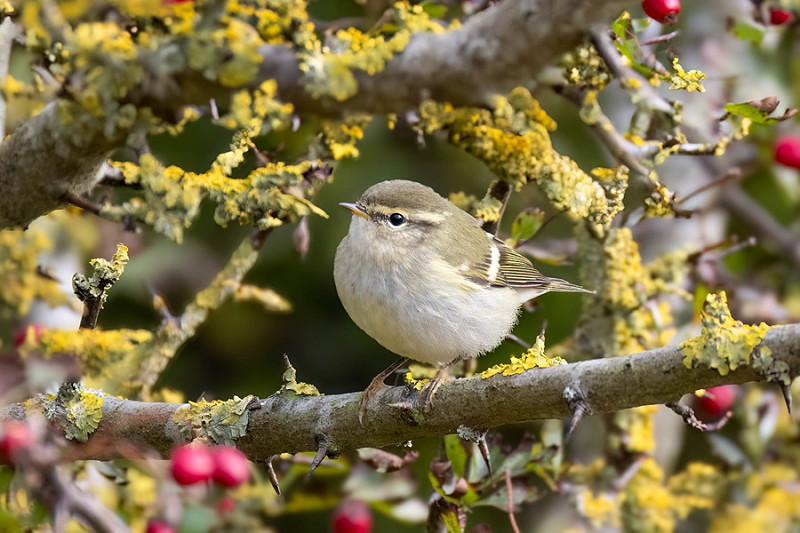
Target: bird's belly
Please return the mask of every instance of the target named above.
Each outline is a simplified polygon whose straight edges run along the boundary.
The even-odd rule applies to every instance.
[[[459,278],[444,280],[440,277],[433,277],[437,281],[428,283],[414,272],[403,275],[388,274],[384,271],[367,272],[368,266],[361,264],[363,279],[372,281],[342,286],[337,278],[337,289],[345,309],[356,324],[382,345],[396,354],[429,364],[446,364],[458,358],[476,357],[495,348],[509,332],[516,322],[519,300],[514,290],[509,288],[477,288]],[[445,291],[442,285],[452,287]],[[458,282],[448,286],[448,281]]]

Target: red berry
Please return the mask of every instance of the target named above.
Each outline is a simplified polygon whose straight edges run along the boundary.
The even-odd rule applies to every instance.
[[[182,445],[174,450],[171,457],[171,469],[173,478],[179,485],[189,485],[207,481],[210,479],[214,471],[214,460],[211,452],[207,447],[200,445]]]
[[[735,400],[737,387],[734,385],[725,385],[721,386],[715,387],[706,390],[704,395],[698,398],[698,403],[702,410],[711,417],[719,417],[728,411],[733,405]]]
[[[39,324],[33,324],[18,329],[15,334],[13,340],[14,346],[18,348],[28,339],[32,337],[37,346],[40,342],[41,333],[47,328]]]
[[[642,8],[649,17],[663,24],[673,24],[676,20],[681,8],[680,0],[642,0]]]
[[[250,476],[250,464],[245,454],[240,450],[234,447],[228,446],[220,446],[213,449],[213,458],[214,464],[213,479],[219,485],[225,487],[236,487],[249,480]]]
[[[149,521],[146,528],[145,533],[175,533],[176,529],[165,522],[159,519],[154,519]]]
[[[787,167],[800,168],[800,136],[785,136],[780,138],[779,138],[775,146],[775,161]]]
[[[344,500],[336,509],[333,514],[331,524],[331,533],[370,533],[372,530],[372,517],[369,506],[365,502],[358,500]]]
[[[236,501],[232,498],[228,496],[224,496],[224,497],[220,499],[216,507],[218,514],[222,515],[227,513],[233,510],[236,506]]]
[[[792,11],[790,11],[778,8],[773,8],[769,10],[770,20],[770,24],[775,25],[781,25],[790,21],[795,17]]]
[[[14,457],[18,451],[31,445],[33,441],[33,435],[29,425],[26,422],[18,420],[11,420],[4,423],[0,427],[0,464],[12,464],[14,461]]]

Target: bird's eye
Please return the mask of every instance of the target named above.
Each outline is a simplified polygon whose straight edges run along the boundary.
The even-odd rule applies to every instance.
[[[404,216],[402,214],[398,213],[394,213],[389,216],[389,220],[392,225],[396,227],[402,225],[406,220]]]

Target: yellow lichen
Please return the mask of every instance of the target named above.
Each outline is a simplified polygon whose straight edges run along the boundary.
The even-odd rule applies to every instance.
[[[593,44],[583,43],[564,55],[560,61],[560,65],[563,69],[564,76],[570,83],[582,88],[588,88],[596,90],[602,90],[612,80],[612,76],[606,64],[599,55]]]
[[[645,199],[645,216],[649,218],[665,218],[674,217],[676,213],[675,194],[664,186],[663,184],[659,184],[651,193],[649,197]]]
[[[549,357],[544,354],[544,336],[540,334],[537,338],[533,346],[519,357],[512,356],[510,362],[498,364],[493,366],[481,373],[481,377],[485,379],[498,374],[505,376],[521,373],[532,368],[544,368],[566,364],[566,361],[560,357]]]
[[[588,490],[585,490],[578,494],[577,504],[579,512],[590,521],[595,528],[608,527],[619,527],[620,519],[620,500],[618,495],[610,493],[601,493],[595,494]]]
[[[705,89],[700,82],[706,77],[703,72],[696,70],[685,71],[679,63],[677,58],[674,57],[672,65],[674,72],[672,75],[664,76],[663,79],[669,82],[669,90],[685,90],[688,92],[705,92]]]
[[[623,527],[627,531],[669,532],[675,530],[677,520],[686,518],[693,509],[712,509],[715,501],[708,493],[708,483],[716,484],[721,481],[720,477],[711,475],[707,468],[690,465],[685,473],[675,477],[675,482],[670,481],[665,485],[663,472],[654,459],[647,458],[625,488],[622,518]],[[689,485],[678,485],[682,481]],[[717,490],[719,486],[715,485],[712,490]]]
[[[266,80],[256,89],[252,91],[244,90],[235,93],[232,98],[229,113],[221,117],[217,122],[225,127],[232,129],[240,129],[246,132],[251,137],[263,135],[275,130],[282,130],[288,128],[291,122],[291,117],[294,109],[292,105],[283,103],[276,99],[277,93],[277,83],[273,80]]]
[[[137,330],[123,329],[106,331],[98,329],[80,329],[75,331],[45,330],[41,335],[41,341],[46,355],[61,354],[69,354],[75,356],[83,363],[84,383],[89,387],[101,389],[113,394],[127,393],[126,382],[135,372],[150,346],[153,334],[147,330]]]
[[[717,295],[708,294],[702,313],[702,330],[699,336],[683,342],[679,347],[683,352],[683,360],[687,368],[703,365],[717,370],[722,375],[726,375],[740,366],[749,364],[754,348],[758,346],[770,327],[764,323],[757,325],[746,325],[739,321],[733,319],[728,308],[726,294],[722,292]]]
[[[383,27],[377,32],[364,33],[354,28],[338,31],[328,37],[324,46],[313,31],[297,31],[294,40],[302,47],[299,56],[303,85],[307,92],[316,98],[327,96],[342,101],[351,97],[359,90],[354,71],[362,71],[369,75],[373,75],[383,70],[387,62],[396,54],[405,48],[413,34],[421,32],[441,33],[445,30],[439,23],[431,19],[420,6],[401,1],[394,4],[386,16],[391,23],[384,26],[391,29],[391,33],[382,34]]]
[[[15,230],[0,231],[0,278],[4,281],[0,286],[0,319],[8,320],[20,316],[26,315],[35,301],[42,300],[52,306],[66,304],[70,301],[69,296],[63,293],[55,280],[42,276],[38,269],[40,254],[51,249],[53,244],[45,232],[38,228],[31,228],[27,231]]]
[[[619,411],[614,417],[614,431],[609,435],[610,447],[633,454],[652,452],[655,448],[653,417],[658,407],[651,405]]]
[[[556,208],[589,220],[594,233],[602,236],[617,212],[622,209],[622,195],[625,183],[602,183],[594,180],[580,169],[575,162],[555,151],[548,136],[556,124],[546,115],[527,89],[517,87],[506,97],[494,97],[492,109],[454,108],[447,103],[425,102],[420,106],[420,129],[428,133],[439,130],[446,130],[450,142],[482,160],[491,170],[518,190],[526,183],[535,182]]]
[[[371,117],[367,115],[359,114],[353,114],[340,121],[328,120],[324,120],[321,124],[323,137],[322,139],[334,160],[339,160],[347,158],[354,158],[359,156],[359,150],[356,145],[364,136],[363,130],[370,121]]]
[[[315,161],[303,161],[296,165],[287,165],[281,162],[267,164],[252,170],[245,179],[232,178],[233,171],[244,161],[244,154],[252,148],[249,136],[242,132],[234,136],[230,151],[219,154],[207,172],[200,174],[189,172],[174,166],[164,167],[150,154],[143,154],[138,163],[113,163],[121,171],[127,183],[144,187],[144,198],[135,197],[121,206],[107,207],[103,211],[108,217],[117,218],[133,215],[152,225],[158,231],[180,243],[183,238],[183,229],[189,226],[197,215],[203,199],[209,198],[217,204],[215,219],[222,226],[235,222],[254,225],[260,229],[265,229],[312,214],[327,217],[326,213],[298,193],[312,194],[324,181],[319,181],[311,187],[302,187],[306,174],[319,166]]]

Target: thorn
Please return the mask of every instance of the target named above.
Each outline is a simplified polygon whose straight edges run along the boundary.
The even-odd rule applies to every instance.
[[[566,436],[566,440],[568,441],[576,428],[578,424],[588,410],[588,408],[583,401],[578,401],[575,405],[573,409],[573,415],[570,421],[569,427]]]
[[[781,389],[788,413],[791,414],[792,399],[790,386],[786,384],[780,384]]]
[[[277,495],[281,496],[281,492],[278,479],[275,471],[273,465],[273,460],[275,456],[271,456],[268,460],[266,464],[267,471],[269,478],[271,484]]]
[[[689,406],[675,402],[666,403],[665,405],[677,414],[682,417],[687,424],[703,432],[712,431],[716,431],[724,427],[732,416],[733,412],[729,410],[717,421],[709,423],[704,422],[696,418],[694,410]]]
[[[319,466],[326,456],[328,451],[328,446],[323,437],[318,440],[318,448],[317,453],[310,466],[310,470],[305,477],[305,481],[308,482],[310,479],[313,473]]]
[[[485,464],[487,468],[490,480],[493,476],[493,473],[490,458],[490,453],[487,442],[486,437],[486,432],[477,440],[477,445]]]
[[[591,408],[583,392],[577,383],[572,383],[564,389],[563,396],[573,413],[565,439],[565,441],[568,441],[582,418],[586,415],[592,413]]]

